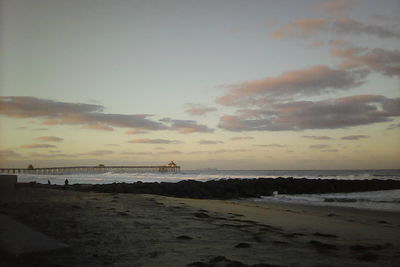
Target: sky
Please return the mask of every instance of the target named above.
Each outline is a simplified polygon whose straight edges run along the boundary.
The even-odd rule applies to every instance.
[[[215,0],[211,1],[179,0],[113,0],[0,0],[0,167],[25,167],[32,164],[36,167],[88,165],[161,165],[173,160],[184,169],[216,168],[221,169],[379,169],[398,168],[400,163],[400,0],[341,0],[319,1],[310,0],[260,1]]]

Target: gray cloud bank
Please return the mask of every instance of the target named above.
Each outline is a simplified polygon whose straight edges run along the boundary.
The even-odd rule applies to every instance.
[[[104,113],[104,107],[100,105],[62,102],[32,97],[14,97],[0,97],[0,115],[15,118],[39,118],[44,120],[44,125],[81,125],[86,128],[97,130],[113,130],[113,127],[131,128],[138,130],[174,130],[182,133],[205,132],[213,132],[206,125],[199,125],[196,121],[182,120],[177,120],[159,121],[151,120],[152,115],[146,114],[132,114],[134,115]]]
[[[378,25],[368,25],[350,18],[339,18],[335,19],[319,18],[304,18],[292,21],[276,30],[270,34],[271,38],[276,39],[284,39],[296,37],[297,38],[303,38],[312,36],[316,34],[331,33],[329,34],[335,33],[341,35],[365,35],[374,36],[380,38],[391,38],[400,39],[400,33],[399,29],[394,29],[393,27]]]
[[[363,125],[380,122],[385,122],[392,121],[392,117],[400,116],[400,98],[393,98],[393,99],[378,95],[358,95],[352,96],[320,101],[300,101],[272,104],[266,107],[250,110],[239,110],[236,115],[225,115],[220,118],[219,127],[231,131],[275,131],[294,130],[317,129],[332,129]]]

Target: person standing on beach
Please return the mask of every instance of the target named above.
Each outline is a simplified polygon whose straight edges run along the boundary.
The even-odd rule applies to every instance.
[[[68,186],[69,182],[67,178],[65,181],[65,186]]]

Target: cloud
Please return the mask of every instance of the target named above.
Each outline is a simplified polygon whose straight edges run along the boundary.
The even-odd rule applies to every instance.
[[[248,149],[217,149],[219,150],[205,151],[193,151],[186,153],[189,154],[213,154],[230,153],[235,153],[248,152],[252,150]]]
[[[328,44],[331,46],[336,47],[341,47],[349,44],[348,43],[346,40],[340,39],[331,39],[333,40],[329,40]]]
[[[363,34],[370,35],[381,38],[400,38],[400,32],[390,29],[392,28],[376,25],[365,25],[362,23],[349,18],[342,18],[335,21],[332,25],[333,30],[341,34],[355,35],[359,35]]]
[[[148,132],[140,130],[129,130],[131,131],[126,131],[125,134],[130,135],[144,134],[148,133]]]
[[[181,141],[175,140],[157,139],[151,139],[146,138],[142,139],[135,139],[128,141],[128,143],[132,143],[151,144],[175,144],[184,143]]]
[[[216,108],[208,107],[204,105],[198,104],[189,103],[188,105],[187,103],[188,108],[184,111],[187,113],[194,116],[199,116],[204,115],[209,112],[213,112],[217,110]]]
[[[290,37],[308,37],[314,34],[318,31],[326,28],[328,23],[327,19],[323,18],[303,18],[305,19],[300,19],[292,21],[273,32],[269,35],[274,39],[282,39]]]
[[[42,141],[47,142],[60,142],[64,140],[63,138],[52,136],[40,136],[42,137],[39,137],[36,139]]]
[[[256,145],[256,146],[265,147],[272,147],[279,148],[283,148],[287,147],[287,145],[277,144],[264,144],[260,145]]]
[[[46,131],[49,129],[45,128],[36,128],[32,130],[36,131]],[[0,112],[0,114],[1,114],[1,113]]]
[[[42,158],[72,158],[77,156],[76,154],[72,154],[54,153],[45,153],[47,154],[41,153],[31,153],[30,152],[29,157]]]
[[[249,149],[221,149],[217,150],[208,152],[211,154],[228,153],[246,152],[251,151],[250,149]]]
[[[183,154],[183,152],[178,150],[171,150],[169,151],[164,151],[157,153],[160,154]]]
[[[47,144],[28,144],[26,145],[22,145],[21,148],[28,149],[32,149],[49,148],[55,148],[58,146]]]
[[[366,25],[358,21],[348,18],[329,19],[323,18],[304,18],[302,19],[294,20],[276,30],[270,34],[271,38],[276,39],[299,38],[305,38],[313,36],[317,34],[329,33],[330,34],[335,33],[341,35],[368,35],[380,38],[400,38],[400,32],[392,29],[393,28],[377,25]]]
[[[24,130],[29,128],[25,126],[20,127],[14,128],[17,130]]]
[[[0,150],[0,159],[15,158],[21,158],[24,157],[20,154],[12,150]]]
[[[285,72],[278,76],[274,77],[269,77],[264,79],[251,81],[240,84],[230,85],[228,93],[221,97],[217,98],[217,103],[228,106],[246,104],[257,104],[304,96],[314,96],[319,94],[333,92],[339,90],[346,90],[361,85],[364,74],[359,72],[354,72],[341,69],[333,69],[325,65],[318,65],[303,69]]]
[[[357,1],[345,0],[331,0],[333,1],[329,1],[322,3],[321,3],[316,6],[316,10],[321,10],[326,12],[331,15],[336,16],[342,16],[345,12],[354,7]]]
[[[328,136],[303,136],[301,137],[315,140],[333,140],[335,139]]]
[[[319,48],[323,46],[324,44],[323,42],[319,41],[314,41],[307,46],[310,48]]]
[[[43,124],[50,125],[70,124],[73,125],[82,125],[89,128],[99,130],[110,130],[111,127],[118,127],[133,128],[149,130],[164,130],[169,128],[165,124],[148,119],[152,115],[144,114],[136,114],[132,115],[103,113],[104,107],[100,105],[62,102],[31,97],[0,97],[0,115],[15,118],[40,118],[45,120]]]
[[[340,139],[345,140],[357,140],[362,139],[369,138],[369,136],[363,135],[351,135],[349,136],[345,136]]]
[[[149,152],[120,152],[121,155],[142,155],[140,156],[147,155],[153,155],[153,153]]]
[[[161,120],[159,120],[165,123],[170,124],[169,129],[178,131],[180,133],[186,134],[199,132],[197,133],[210,133],[214,131],[215,130],[211,129],[205,125],[198,124],[196,121],[190,120],[174,120],[169,118],[165,118]]]
[[[200,140],[198,143],[202,145],[205,145],[214,144],[212,145],[217,144],[221,144],[225,143],[223,141],[209,140]]]
[[[337,149],[323,149],[325,150],[321,150],[321,152],[330,152],[335,153],[340,151]]]
[[[218,127],[231,131],[275,131],[317,129],[333,129],[370,124],[374,123],[391,121],[392,117],[396,117],[400,116],[400,98],[392,99],[383,96],[375,95],[356,95],[334,99],[318,101],[298,101],[274,104],[261,108],[252,112],[242,112],[239,110],[237,115],[225,115],[221,117]]]
[[[0,97],[0,114],[12,118],[39,118],[44,120],[42,124],[49,125],[81,125],[85,128],[105,131],[112,131],[113,127],[130,128],[139,132],[161,130],[168,130],[177,131],[181,133],[209,132],[213,132],[213,130],[192,120],[175,120],[167,118],[159,121],[151,120],[152,115],[146,114],[134,114],[130,115],[124,114],[120,114],[104,113],[104,106],[92,104],[72,103],[62,102],[31,97],[16,97]]]
[[[250,140],[254,139],[254,137],[246,136],[240,136],[236,137],[233,137],[229,139],[233,141],[244,140]]]
[[[317,144],[319,145],[310,145],[309,148],[314,149],[322,149],[329,148],[329,146],[327,145],[321,144]]]
[[[91,151],[86,153],[83,153],[78,155],[89,156],[103,156],[107,155],[114,154],[114,151],[108,150],[93,150],[95,151]]]
[[[354,69],[365,70],[365,69],[377,72],[390,77],[393,76],[400,76],[400,50],[388,50],[380,48],[369,49],[361,47],[349,47],[347,48],[339,48],[330,50],[330,54],[344,60],[338,65],[342,68],[347,69]]]
[[[106,125],[99,125],[96,124],[92,125],[88,125],[83,128],[89,129],[103,131],[111,131],[115,130],[111,127]]]

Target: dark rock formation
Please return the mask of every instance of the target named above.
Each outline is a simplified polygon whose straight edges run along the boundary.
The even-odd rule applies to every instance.
[[[181,181],[177,183],[158,182],[115,183],[111,184],[81,185],[79,184],[69,185],[67,190],[90,191],[109,193],[132,193],[155,194],[169,196],[188,198],[198,198],[203,199],[207,198],[214,199],[226,199],[256,197],[271,195],[275,190],[282,194],[318,194],[325,193],[356,192],[380,190],[400,189],[400,181],[392,180],[381,180],[377,179],[369,180],[347,180],[325,179],[305,179],[307,178],[295,179],[290,177],[286,178],[230,179],[225,179],[202,182],[190,180]],[[57,188],[62,187],[53,185],[40,185],[44,187]]]

